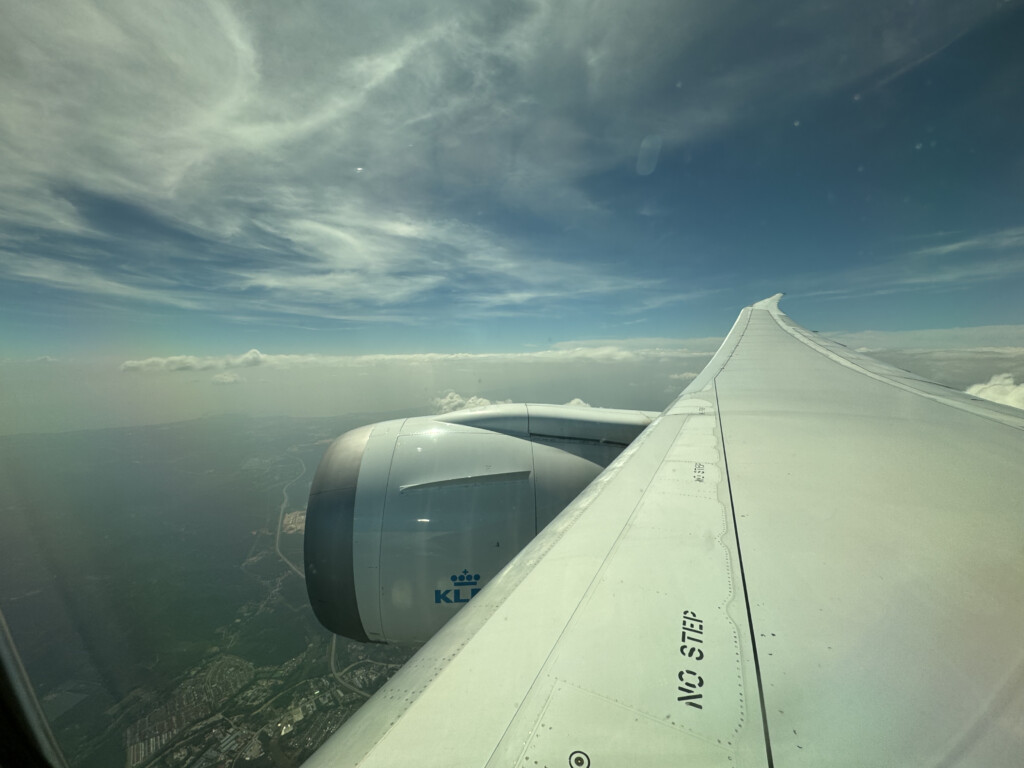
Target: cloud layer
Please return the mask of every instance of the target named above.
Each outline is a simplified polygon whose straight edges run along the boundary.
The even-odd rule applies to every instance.
[[[176,421],[216,413],[286,414],[296,416],[360,414],[368,421],[441,412],[485,403],[510,402],[586,403],[601,407],[660,411],[680,393],[706,365],[713,353],[690,351],[702,340],[681,341],[672,349],[666,340],[642,339],[582,346],[506,354],[426,354],[343,356],[267,354],[254,350],[238,355],[210,356],[184,355],[105,363],[68,359],[0,360],[5,397],[0,399],[0,433],[54,431]],[[1019,398],[1024,377],[1024,349],[983,347],[972,349],[874,350],[872,356],[946,385],[1005,402]]]
[[[435,414],[444,414],[459,410],[500,404],[511,403],[511,400],[492,400],[476,395],[465,397],[453,391],[449,391],[444,396],[436,398],[432,401]],[[575,397],[563,405],[579,407],[591,407],[581,398]]]
[[[499,400],[493,401],[486,398],[474,395],[465,397],[453,391],[450,391],[443,396],[433,400],[434,414],[443,414],[464,409],[480,407],[511,402],[510,400]]]
[[[310,354],[265,354],[254,348],[241,355],[207,356],[184,355],[123,361],[119,368],[124,372],[177,372],[238,369],[258,366],[278,369],[318,367],[323,368],[355,368],[371,366],[433,364],[539,364],[672,362],[689,363],[706,360],[710,356],[709,352],[693,351],[681,340],[677,340],[677,348],[643,347],[632,348],[629,344],[619,346],[606,342],[596,346],[560,346],[554,349],[525,352],[495,353],[438,353],[361,355],[349,356]]]
[[[987,383],[972,385],[965,391],[969,394],[994,402],[1015,407],[1024,410],[1024,383],[1015,385],[1013,376],[1008,373],[994,375]]]

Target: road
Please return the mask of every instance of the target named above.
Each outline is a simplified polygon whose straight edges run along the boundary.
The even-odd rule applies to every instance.
[[[305,578],[304,571],[287,558],[282,552],[280,548],[280,539],[282,530],[283,520],[289,499],[288,494],[288,489],[306,474],[306,467],[301,458],[295,457],[299,462],[302,470],[290,481],[282,488],[282,500],[279,511],[279,517],[275,541],[275,548],[278,556],[299,576],[304,579]]]
[[[332,634],[331,642],[329,652],[330,670],[336,681],[341,685],[352,692],[368,699],[370,694],[344,680],[341,675],[337,670],[335,658],[337,635]],[[348,670],[353,664],[346,668],[343,672]]]

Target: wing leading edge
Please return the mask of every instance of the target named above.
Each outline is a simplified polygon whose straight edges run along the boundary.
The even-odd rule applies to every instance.
[[[1024,421],[1011,410],[994,408],[849,352],[802,329],[777,310],[777,296],[745,309],[709,366],[641,436],[313,756],[307,765],[565,766],[664,765],[1010,764],[1023,743],[1024,580],[1020,465]]]

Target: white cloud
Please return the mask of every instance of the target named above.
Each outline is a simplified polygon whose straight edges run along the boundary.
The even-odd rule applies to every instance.
[[[511,400],[492,400],[476,395],[465,397],[453,391],[449,391],[442,397],[435,398],[432,402],[435,414],[442,414],[464,409],[511,403]],[[563,405],[581,407],[592,407],[581,398],[575,397]]]
[[[211,383],[218,385],[228,385],[242,382],[244,379],[236,373],[230,372],[215,374],[211,379]]]
[[[467,363],[471,364],[542,363],[570,364],[584,362],[600,363],[659,362],[674,360],[703,360],[710,356],[705,352],[692,352],[685,348],[676,349],[631,347],[626,339],[621,347],[606,345],[591,347],[559,348],[526,352],[494,353],[432,353],[357,355],[289,354],[265,354],[254,348],[241,355],[205,356],[183,355],[124,361],[119,367],[123,372],[221,370],[259,366],[282,369],[293,368],[352,368],[396,364],[420,364]]]
[[[443,414],[463,409],[487,406],[497,404],[510,403],[510,400],[497,400],[493,401],[483,397],[474,395],[465,397],[453,391],[450,391],[442,397],[436,398],[432,401],[435,414]]]
[[[1013,376],[1009,373],[995,374],[987,383],[977,384],[968,387],[966,391],[968,394],[994,402],[1012,406],[1024,410],[1024,383],[1015,385]]]
[[[553,349],[561,350],[570,349],[583,349],[597,347],[609,347],[630,350],[638,349],[643,350],[669,350],[674,354],[690,354],[697,356],[715,352],[723,341],[723,337],[681,338],[655,337],[636,337],[621,339],[600,339],[558,342],[552,345]]]
[[[269,357],[254,348],[241,355],[235,356],[212,356],[201,357],[189,355],[183,355],[167,357],[153,357],[142,360],[131,360],[123,362],[120,367],[122,371],[185,371],[212,370],[253,367],[266,364]]]
[[[671,374],[669,378],[673,380],[682,381],[686,382],[691,381],[697,377],[698,373],[694,372],[686,372],[682,373]]]

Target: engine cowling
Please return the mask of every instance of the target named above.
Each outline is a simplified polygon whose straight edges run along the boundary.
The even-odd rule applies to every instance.
[[[306,513],[304,552],[307,593],[318,620],[332,632],[363,642],[420,642],[433,635],[578,494],[658,415],[645,412],[533,404],[489,406],[437,416],[383,422],[346,432],[327,449],[314,477]]]

